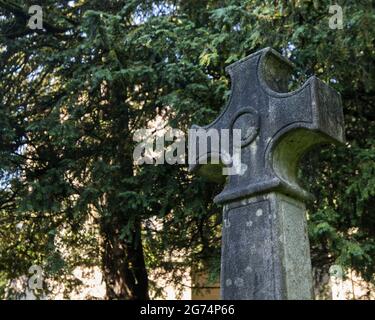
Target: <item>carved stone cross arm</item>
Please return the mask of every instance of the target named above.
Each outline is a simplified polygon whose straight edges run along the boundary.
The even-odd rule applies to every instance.
[[[223,299],[304,299],[312,297],[311,266],[305,216],[305,201],[312,197],[298,185],[297,178],[298,163],[303,154],[312,147],[327,142],[344,142],[344,123],[340,95],[316,77],[309,78],[301,88],[291,92],[287,92],[293,66],[289,61],[272,49],[266,48],[251,55],[231,65],[227,69],[231,77],[232,84],[230,101],[219,117],[211,124],[200,129],[207,131],[229,129],[229,135],[236,129],[241,129],[240,144],[241,160],[245,168],[240,174],[230,175],[223,191],[215,198],[215,202],[224,204],[224,218],[222,248],[221,289]],[[221,171],[209,170],[210,165],[200,163],[201,153],[190,170],[199,169],[204,173],[221,175]],[[208,145],[206,153],[222,158],[221,149],[214,150]],[[229,162],[222,159],[224,164]]]

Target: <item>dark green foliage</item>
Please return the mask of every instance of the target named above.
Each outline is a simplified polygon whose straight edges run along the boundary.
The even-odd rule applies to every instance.
[[[318,198],[309,211],[310,235],[314,265],[319,269],[337,263],[360,272],[368,280],[373,280],[375,255],[374,200],[375,189],[374,106],[375,101],[374,38],[375,18],[374,9],[368,1],[342,1],[344,12],[344,30],[331,30],[328,26],[330,1],[133,1],[43,1],[44,30],[33,31],[27,28],[27,8],[33,1],[0,1],[0,134],[0,286],[4,287],[6,281],[26,273],[31,264],[43,265],[47,275],[60,281],[69,281],[69,275],[74,266],[99,265],[104,272],[109,298],[148,298],[148,288],[159,291],[147,282],[147,270],[163,267],[166,272],[207,264],[213,274],[217,274],[220,245],[220,209],[212,204],[213,197],[223,187],[189,175],[185,166],[153,165],[133,166],[133,133],[158,115],[164,115],[171,126],[185,130],[193,123],[205,124],[216,117],[229,95],[229,80],[224,71],[225,66],[263,47],[271,46],[289,57],[297,66],[296,76],[303,82],[305,75],[315,74],[342,93],[348,141],[346,146],[316,152],[304,162],[302,176],[305,184]],[[173,252],[184,252],[184,257],[179,264],[171,264],[168,258]],[[162,223],[163,228],[153,225],[155,217]],[[69,254],[61,253],[61,242]]]

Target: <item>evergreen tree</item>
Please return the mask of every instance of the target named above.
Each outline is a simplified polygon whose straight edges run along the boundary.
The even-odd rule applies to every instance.
[[[243,1],[186,0],[182,1],[108,0],[43,1],[43,29],[31,29],[27,24],[32,15],[27,11],[34,1],[0,0],[0,284],[3,288],[8,280],[26,273],[31,264],[43,265],[47,277],[64,282],[68,290],[77,286],[70,276],[75,266],[99,266],[103,272],[109,299],[149,299],[149,293],[161,290],[149,278],[149,271],[172,272],[176,283],[180,282],[179,269],[206,267],[214,277],[219,271],[221,209],[211,202],[222,186],[191,175],[185,165],[138,165],[133,164],[134,134],[137,129],[147,127],[158,115],[172,127],[186,130],[192,123],[205,124],[216,117],[229,95],[229,80],[224,70],[227,65],[263,47],[272,46],[296,64],[296,79],[299,84],[313,73],[342,93],[346,125],[347,144],[340,148],[315,151],[302,163],[301,178],[317,199],[308,210],[313,264],[318,269],[324,269],[335,263],[356,270],[367,280],[373,280],[375,249],[375,218],[373,208],[375,189],[374,106],[375,102],[374,37],[375,17],[373,4],[367,1],[342,1],[344,29],[330,29],[328,23],[330,1]],[[169,257],[181,254],[183,258],[174,263]]]

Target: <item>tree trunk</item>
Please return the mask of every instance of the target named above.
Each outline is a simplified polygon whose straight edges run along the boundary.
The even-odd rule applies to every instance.
[[[119,190],[127,190],[132,188],[132,186],[125,186],[121,181],[125,178],[133,177],[133,164],[131,135],[129,129],[129,109],[125,102],[127,89],[123,81],[115,81],[110,84],[109,90],[110,94],[108,98],[111,102],[112,107],[108,111],[111,120],[112,118],[110,137],[106,142],[112,149],[111,155],[116,155],[105,160],[111,166],[117,165],[119,169],[113,172],[112,176],[108,177],[115,192],[111,192],[107,193],[107,209],[110,214],[102,217],[101,230],[104,241],[103,264],[103,270],[108,299],[118,299],[145,300],[149,299],[148,290],[148,276],[145,264],[141,234],[142,229],[140,217],[142,213],[137,210],[125,209],[121,204],[122,199],[118,197]],[[128,226],[130,231],[124,235],[123,230]]]
[[[104,275],[104,280],[106,284],[107,298],[112,299],[141,300],[149,300],[148,289],[148,276],[145,264],[141,236],[141,224],[139,221],[135,222],[130,236],[121,240],[118,226],[125,225],[122,223],[118,223],[117,219],[112,219],[101,226],[104,239],[103,267]]]

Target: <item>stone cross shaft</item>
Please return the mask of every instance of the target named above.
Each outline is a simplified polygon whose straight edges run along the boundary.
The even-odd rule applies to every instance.
[[[344,122],[340,95],[316,77],[311,77],[297,90],[288,93],[288,84],[294,67],[290,62],[271,48],[265,48],[231,65],[227,69],[232,81],[231,95],[229,103],[219,117],[211,124],[200,129],[207,130],[212,129],[241,129],[241,161],[248,167],[244,173],[229,176],[223,191],[215,197],[215,202],[224,204],[222,240],[221,281],[221,299],[312,299],[312,284],[311,265],[305,215],[305,203],[312,196],[300,187],[297,180],[297,169],[299,161],[303,154],[313,146],[324,143],[344,142]],[[210,164],[200,164],[197,158],[197,163],[189,168],[213,176],[222,171],[212,170]]]

